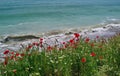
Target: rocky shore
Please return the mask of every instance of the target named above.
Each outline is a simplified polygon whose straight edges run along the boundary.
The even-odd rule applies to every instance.
[[[44,48],[47,48],[47,46],[54,46],[56,45],[59,49],[63,44],[63,42],[67,42],[65,43],[69,42],[70,39],[74,38],[74,33],[76,32],[80,34],[82,39],[86,38],[87,37],[91,40],[93,40],[97,37],[95,36],[100,36],[98,37],[102,39],[107,38],[109,38],[116,35],[116,34],[120,34],[120,24],[108,24],[106,25],[101,27],[85,29],[81,30],[80,29],[76,29],[72,30],[74,29],[67,31],[56,31],[48,33],[46,33],[40,36],[29,35],[21,36],[8,36],[1,40],[0,41],[0,62],[4,60],[3,58],[4,56],[3,52],[7,49],[12,51],[16,51],[16,52],[21,50],[28,46],[28,45],[33,43],[35,42],[39,42],[39,38],[42,38],[43,40],[43,44]],[[39,48],[39,51],[42,51],[42,48]]]

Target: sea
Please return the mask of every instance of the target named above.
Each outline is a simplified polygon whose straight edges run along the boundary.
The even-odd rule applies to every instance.
[[[120,0],[0,0],[0,36],[5,35],[20,34],[24,34],[41,33],[54,30],[61,30],[65,29],[82,27],[91,26],[100,24],[116,22],[120,22]]]

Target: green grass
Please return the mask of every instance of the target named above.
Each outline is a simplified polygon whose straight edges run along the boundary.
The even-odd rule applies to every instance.
[[[120,36],[116,36],[108,40],[108,42],[104,42],[101,40],[98,42],[93,42],[92,41],[87,43],[83,40],[82,39],[73,45],[67,47],[67,48],[58,51],[55,47],[53,50],[49,51],[38,52],[38,47],[30,49],[33,51],[29,54],[29,51],[31,50],[21,52],[25,54],[23,57],[19,57],[15,56],[14,60],[9,58],[8,64],[6,65],[1,64],[0,67],[0,75],[3,76],[120,76]],[[93,45],[91,46],[92,42],[94,44],[94,47]],[[82,61],[82,59],[85,59],[85,61]],[[92,54],[94,56],[91,56],[91,52]],[[16,61],[15,59],[16,57],[17,59]],[[73,47],[77,46],[76,47],[76,48]]]

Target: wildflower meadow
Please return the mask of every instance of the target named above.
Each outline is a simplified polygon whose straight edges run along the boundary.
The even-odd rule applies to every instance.
[[[4,57],[5,61],[4,62],[0,64],[0,76],[120,76],[120,35],[117,35],[113,37],[107,39],[101,38],[98,36],[96,36],[95,40],[92,40],[88,37],[82,39],[79,33],[74,33],[74,38],[69,40],[68,43],[64,42],[61,43],[63,44],[62,48],[58,48],[48,45],[48,47],[43,49],[42,52],[38,52],[39,48],[43,48],[43,46],[42,44],[44,39],[42,38],[40,38],[39,42],[35,42],[29,45],[29,46],[22,50],[17,52],[15,52],[11,50],[5,50],[4,53],[5,56]]]

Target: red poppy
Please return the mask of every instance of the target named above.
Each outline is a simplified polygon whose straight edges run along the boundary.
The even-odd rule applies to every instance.
[[[43,41],[43,38],[40,38],[40,41]]]
[[[67,44],[63,47],[66,48],[67,48],[68,45]]]
[[[23,53],[19,55],[23,56],[22,57],[26,54]]]
[[[33,43],[34,47],[36,44],[34,41]]]
[[[96,38],[99,38],[99,36],[96,36]]]
[[[5,50],[4,53],[4,54],[8,54],[10,51],[9,50]]]
[[[63,42],[64,45],[67,43]]]
[[[67,45],[66,44],[61,48],[66,49],[67,47]]]
[[[81,60],[82,63],[85,63],[86,62],[86,58],[83,57]]]
[[[42,48],[42,44],[40,44],[41,49]]]
[[[44,42],[40,42],[40,46],[42,49],[43,45],[42,43]]]
[[[34,46],[38,46],[40,45],[36,42],[34,42],[33,44]]]
[[[91,43],[91,47],[94,47],[94,43]]]
[[[16,56],[19,56],[21,54],[17,53],[16,52]]]
[[[76,41],[79,41],[79,38],[77,38]]]
[[[14,55],[14,52],[12,52],[10,53]]]
[[[14,57],[15,56],[10,56],[10,59],[13,59]]]
[[[77,39],[80,35],[79,33],[74,33],[74,35]]]
[[[42,48],[43,39],[41,37],[40,40],[40,47]]]
[[[87,38],[86,37],[85,42],[89,42],[90,40],[91,39]]]
[[[39,43],[36,43],[36,46],[39,46]]]
[[[93,52],[89,55],[93,57],[97,55]]]
[[[49,46],[48,45],[47,50],[51,51],[49,50],[52,50],[52,48],[53,47]]]
[[[28,49],[31,49],[32,47],[32,45],[30,45],[29,44]]]
[[[8,62],[6,61],[4,61],[4,65],[7,65]]]
[[[74,39],[70,39],[69,41],[72,45],[74,43]]]
[[[42,45],[43,39],[43,38],[40,38],[40,42]]]
[[[40,42],[41,45],[43,42]]]

